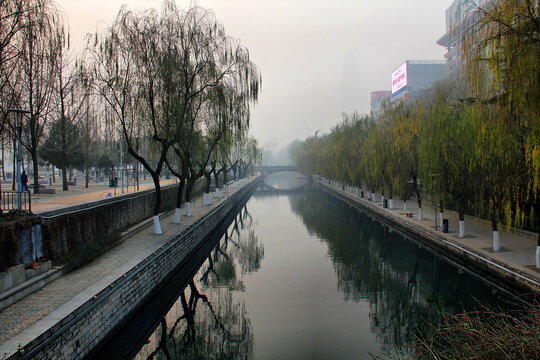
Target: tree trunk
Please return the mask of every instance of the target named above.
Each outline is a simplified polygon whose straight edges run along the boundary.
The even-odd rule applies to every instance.
[[[219,189],[220,187],[219,176],[219,172],[218,172],[214,170],[213,174],[214,176],[214,180],[216,189]]]
[[[184,177],[181,177],[179,182],[178,187],[176,199],[176,208],[180,209],[181,208],[183,192],[184,190],[184,186],[186,182]]]
[[[66,166],[64,162],[64,164],[62,164],[62,170],[61,168],[62,174],[62,189],[63,191],[67,191],[69,190],[68,187],[67,168]]]
[[[159,174],[156,173],[151,175],[154,183],[156,193],[155,196],[155,204],[154,208],[153,213],[154,216],[158,216],[161,206],[162,199],[161,196],[161,191],[159,179]]]
[[[32,152],[33,172],[34,194],[40,193],[39,192],[39,177],[38,172],[39,172],[38,168],[38,164],[37,151],[33,151],[35,152]]]
[[[89,186],[89,182],[90,172],[88,158],[88,148],[86,148],[85,163],[85,188],[88,188]]]
[[[1,143],[2,141],[1,148],[2,154],[1,163],[2,169],[1,167],[2,173],[2,180],[6,181],[5,170],[5,155],[4,138],[2,138]]]
[[[194,181],[191,179],[187,179],[187,183],[185,195],[185,201],[187,202],[191,202],[191,193],[193,189],[194,185]]]

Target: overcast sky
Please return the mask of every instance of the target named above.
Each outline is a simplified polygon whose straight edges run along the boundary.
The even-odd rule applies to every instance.
[[[391,90],[391,72],[406,60],[423,60],[442,59],[445,52],[435,41],[445,33],[445,9],[450,6],[452,0],[265,0],[198,0],[197,5],[214,10],[217,18],[225,27],[227,34],[241,41],[249,50],[252,61],[260,68],[263,79],[262,95],[252,110],[252,133],[264,147],[278,150],[296,139],[303,139],[314,134],[320,128],[324,133],[340,121],[342,111],[350,112],[356,109],[361,113],[369,113],[370,91]],[[111,24],[122,4],[127,4],[131,9],[160,8],[163,0],[56,0],[69,19],[72,43],[79,48],[86,33],[94,32],[98,23]],[[176,0],[179,7],[188,7],[190,0]]]

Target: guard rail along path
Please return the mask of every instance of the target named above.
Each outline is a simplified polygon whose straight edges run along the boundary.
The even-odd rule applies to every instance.
[[[260,177],[249,181],[244,181],[236,188],[231,187],[229,197],[223,200],[217,198],[212,206],[200,204],[196,215],[194,208],[192,219],[183,217],[184,226],[173,226],[171,215],[163,220],[163,224],[172,230],[159,236],[153,235],[150,227],[131,237],[139,239],[128,248],[134,255],[121,266],[111,271],[107,275],[60,307],[0,345],[0,358],[15,359],[63,359],[82,358],[89,354],[112,333],[123,325],[166,281],[204,242],[205,238],[213,231],[235,206],[248,198],[259,183]],[[148,255],[148,247],[144,241],[160,245]],[[111,251],[126,251],[122,244]],[[116,254],[106,254],[104,262],[111,258],[115,258]],[[131,238],[124,242],[129,243]]]
[[[396,209],[383,208],[379,201],[362,198],[346,185],[335,186],[327,182],[334,182],[326,179],[314,179],[316,183],[324,190],[341,200],[386,224],[406,238],[415,242],[433,252],[462,269],[488,282],[492,288],[512,295],[527,303],[533,303],[539,299],[540,291],[540,274],[534,267],[534,252],[536,241],[531,238],[505,233],[505,237],[510,238],[500,252],[493,252],[489,247],[489,235],[480,234],[481,226],[477,226],[477,234],[470,235],[460,240],[456,234],[438,232],[431,225],[434,218],[421,220],[406,215],[410,214]],[[408,207],[412,205],[407,201]]]

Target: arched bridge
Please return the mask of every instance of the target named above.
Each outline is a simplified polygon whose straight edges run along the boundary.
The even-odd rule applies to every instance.
[[[287,192],[301,188],[309,182],[311,178],[300,173],[298,173],[295,166],[285,165],[274,166],[259,166],[254,169],[260,174],[263,181],[259,189],[263,191],[266,190],[273,190],[282,192],[286,191]]]
[[[269,166],[259,166],[255,167],[255,171],[259,172],[263,178],[270,174],[277,172],[287,171],[291,171],[296,172],[297,170],[296,166],[288,165],[277,165],[273,166],[267,165]]]

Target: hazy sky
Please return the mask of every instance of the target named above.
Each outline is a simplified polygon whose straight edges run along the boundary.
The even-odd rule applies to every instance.
[[[325,132],[341,120],[340,113],[356,109],[361,113],[368,113],[370,92],[377,90],[390,90],[391,74],[405,59],[420,60],[443,59],[444,49],[435,43],[445,32],[445,10],[453,0],[265,0],[198,0],[197,5],[214,10],[217,18],[225,27],[227,34],[241,41],[249,50],[252,61],[260,68],[263,79],[262,95],[252,110],[252,133],[264,147],[278,149],[285,146],[295,139],[303,139],[321,129]],[[95,31],[97,22],[111,24],[122,4],[127,4],[131,9],[160,8],[163,0],[56,0],[69,18],[72,43],[80,48],[85,34]],[[190,0],[176,0],[179,7],[189,7]]]

